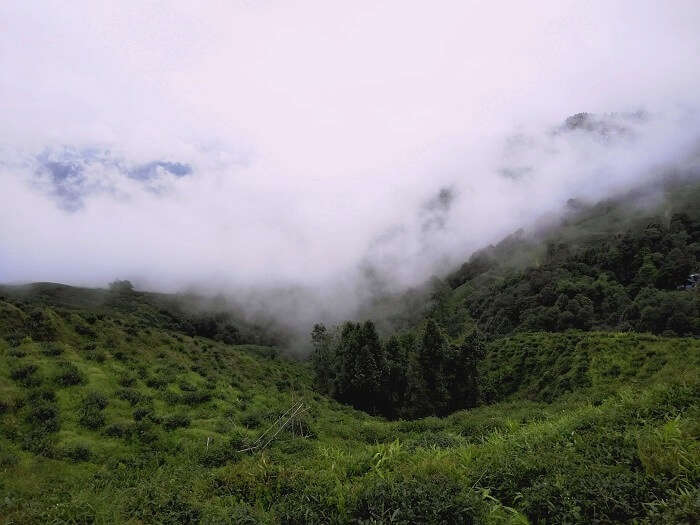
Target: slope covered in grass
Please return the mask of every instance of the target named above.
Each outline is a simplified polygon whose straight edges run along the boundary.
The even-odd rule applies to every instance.
[[[388,422],[348,408],[312,391],[309,365],[284,358],[276,348],[232,344],[184,334],[176,324],[160,322],[170,314],[131,296],[122,296],[123,308],[104,308],[79,297],[96,292],[70,289],[71,303],[38,294],[18,296],[8,288],[0,305],[0,521],[7,523],[91,522],[162,523],[344,523],[351,522],[400,523],[433,522],[494,523],[692,522],[698,511],[699,449],[700,340],[617,333],[520,334],[491,342],[480,366],[482,395],[489,404],[441,418]],[[240,452],[298,400],[307,403],[309,410],[261,451]]]

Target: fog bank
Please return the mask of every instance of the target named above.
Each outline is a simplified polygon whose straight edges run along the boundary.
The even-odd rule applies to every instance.
[[[322,2],[211,2],[202,7],[189,2],[45,3],[7,2],[0,6],[0,112],[0,282],[45,281],[101,286],[116,278],[129,279],[142,288],[164,291],[195,290],[233,295],[251,308],[296,320],[343,317],[369,294],[414,286],[464,260],[472,251],[546,215],[560,213],[569,197],[597,200],[671,172],[694,173],[699,167],[700,7],[696,1],[650,2],[542,2],[523,4],[508,2],[448,2],[435,6],[413,2],[354,3],[344,6]]]

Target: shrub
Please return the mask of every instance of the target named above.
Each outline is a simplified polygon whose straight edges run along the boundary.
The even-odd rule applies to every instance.
[[[42,400],[38,400],[30,409],[24,420],[31,425],[37,430],[47,433],[59,431],[60,426],[58,406],[53,402]]]
[[[54,382],[59,385],[64,387],[77,385],[85,382],[85,377],[75,365],[66,361],[61,366],[59,373],[54,378]]]
[[[149,377],[146,381],[146,385],[154,389],[163,389],[168,383],[164,378],[158,377]]]
[[[83,397],[79,418],[79,422],[83,427],[94,430],[101,428],[105,423],[105,417],[102,411],[108,404],[108,400],[104,394],[94,391],[90,391]]]
[[[109,402],[107,397],[103,393],[96,391],[90,391],[83,397],[83,406],[88,407],[95,407],[100,410],[106,408]]]
[[[101,349],[99,349],[94,352],[89,354],[87,357],[88,360],[92,360],[97,362],[99,363],[103,363],[107,360],[107,355],[105,351]]]
[[[38,370],[38,366],[30,363],[30,364],[21,365],[11,370],[10,375],[11,378],[24,386],[32,386],[40,383],[40,380],[35,375]]]
[[[163,427],[167,430],[173,430],[177,428],[189,427],[191,421],[189,417],[183,414],[177,414],[175,415],[167,416],[163,421]]]
[[[481,504],[474,495],[467,494],[458,483],[436,473],[427,479],[413,479],[390,481],[379,479],[372,483],[366,484],[360,492],[354,506],[351,510],[352,521],[365,522],[433,523],[475,523],[475,517],[479,515]]]
[[[129,436],[133,433],[134,429],[133,425],[125,423],[113,423],[105,427],[104,432],[105,435],[111,437],[125,438]]]
[[[135,385],[137,380],[136,376],[132,374],[124,374],[119,377],[118,380],[119,385],[123,387],[131,387]]]
[[[255,413],[249,413],[244,416],[241,420],[241,424],[247,428],[251,429],[255,429],[261,426],[262,420],[259,414]]]
[[[178,384],[179,388],[183,391],[190,391],[188,392],[196,391],[196,387],[193,385],[184,381],[180,381]]]
[[[27,396],[27,400],[32,404],[38,401],[48,401],[52,402],[56,400],[56,396],[55,391],[49,388],[45,387],[39,387],[30,390]]]
[[[91,452],[88,446],[84,444],[76,444],[64,450],[64,455],[72,461],[75,462],[81,462],[88,461],[91,456]]]
[[[171,404],[184,404],[192,406],[210,401],[212,398],[212,393],[196,390],[198,391],[189,391],[178,394],[174,392],[168,392],[166,398],[167,401]]]
[[[207,467],[218,467],[223,465],[230,461],[239,460],[244,454],[239,452],[244,446],[241,440],[237,435],[227,440],[213,440],[208,447],[200,449],[199,456],[199,463]]]
[[[146,401],[147,397],[139,391],[133,388],[122,388],[116,392],[116,396],[120,399],[124,400],[129,402],[132,407]]]
[[[37,455],[49,458],[52,458],[56,456],[55,443],[55,437],[41,429],[34,429],[24,435],[22,441],[22,448]]]
[[[79,422],[83,427],[92,430],[96,430],[105,425],[105,417],[101,410],[100,410],[95,407],[85,407],[80,411]]]
[[[151,407],[136,407],[132,415],[134,416],[134,421],[142,421],[146,419],[150,420],[154,423],[160,423],[161,420],[156,414]]]
[[[79,324],[75,326],[75,332],[82,336],[91,338],[95,338],[96,334],[94,330],[88,326],[80,324]]]
[[[64,350],[62,346],[55,344],[51,344],[46,346],[42,349],[42,354],[49,357],[55,357],[63,354]]]
[[[30,332],[33,339],[39,341],[47,341],[55,339],[57,332],[56,328],[49,314],[43,310],[32,310],[29,314],[26,325]]]
[[[2,451],[0,454],[0,467],[6,468],[16,466],[19,462],[19,457],[15,454],[8,451]]]
[[[134,435],[138,441],[144,444],[151,444],[155,443],[158,439],[158,435],[152,423],[144,420],[137,423],[134,427]]]

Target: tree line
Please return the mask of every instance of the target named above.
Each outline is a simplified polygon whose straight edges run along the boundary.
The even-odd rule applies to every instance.
[[[450,341],[435,321],[429,318],[422,329],[381,340],[373,322],[356,323],[348,322],[330,332],[323,324],[314,325],[311,338],[313,345],[312,362],[316,389],[358,409],[390,418],[416,418],[431,415],[444,415],[453,411],[476,406],[479,396],[477,370],[477,361],[483,357],[484,347],[481,335],[474,330],[457,341]]]

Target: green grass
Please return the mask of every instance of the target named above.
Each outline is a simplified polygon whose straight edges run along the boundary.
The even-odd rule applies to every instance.
[[[344,406],[312,391],[309,366],[284,358],[276,349],[251,345],[231,346],[206,339],[190,337],[157,322],[162,313],[146,304],[105,311],[94,317],[98,301],[72,290],[70,303],[38,297],[0,301],[0,523],[419,523],[424,522],[499,523],[693,523],[699,514],[700,451],[697,443],[700,432],[700,340],[641,335],[604,333],[520,334],[491,342],[481,367],[483,395],[491,403],[442,418],[387,422]],[[264,451],[239,453],[297,400],[309,404],[302,431],[284,431]],[[45,327],[26,327],[31,310],[42,308]]]

